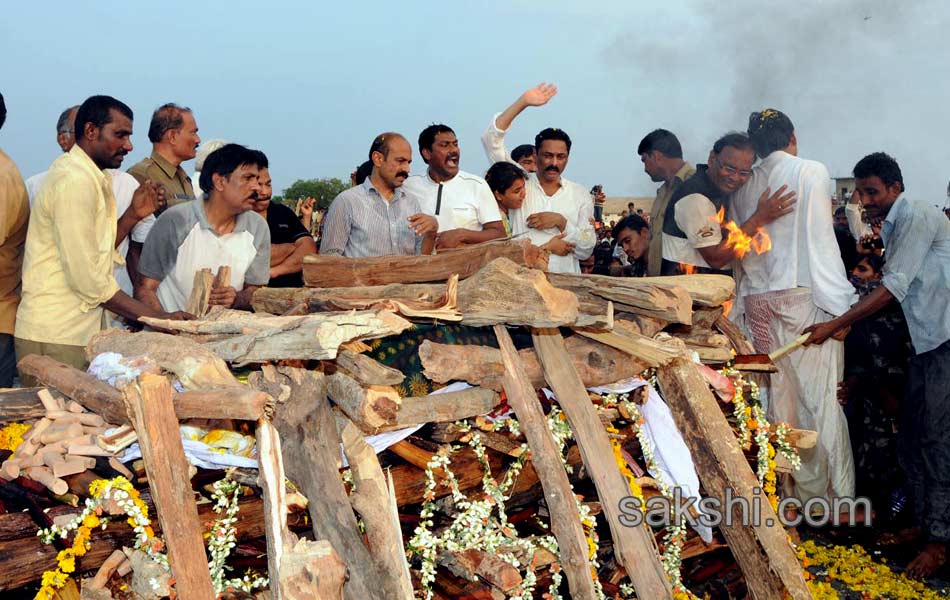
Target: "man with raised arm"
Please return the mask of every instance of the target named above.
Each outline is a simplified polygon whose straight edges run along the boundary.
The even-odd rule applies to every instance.
[[[567,166],[571,149],[571,139],[562,129],[546,128],[535,136],[537,172],[529,174],[525,201],[522,208],[509,211],[513,235],[525,234],[532,243],[550,251],[549,270],[553,272],[581,273],[579,261],[589,258],[596,243],[596,235],[593,225],[593,201],[588,189],[561,176]],[[542,83],[521,95],[504,111],[496,116],[483,140],[491,161],[508,160],[504,147],[504,137],[515,118],[528,106],[543,106],[556,94],[556,86]]]

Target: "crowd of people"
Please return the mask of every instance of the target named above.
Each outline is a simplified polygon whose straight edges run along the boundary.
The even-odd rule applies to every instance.
[[[217,139],[201,144],[195,113],[186,107],[166,103],[154,111],[147,131],[152,154],[124,172],[118,169],[132,148],[133,110],[110,96],[93,96],[63,112],[55,127],[61,153],[44,172],[24,180],[11,159],[0,150],[0,387],[12,385],[16,356],[42,354],[85,369],[85,345],[103,326],[133,326],[142,316],[183,320],[196,269],[230,266],[231,282],[211,291],[210,304],[246,310],[258,286],[300,286],[303,257],[316,252],[353,257],[424,254],[503,238],[525,239],[548,252],[549,271],[627,276],[717,273],[736,279],[736,297],[730,317],[746,332],[758,352],[768,353],[809,332],[805,347],[781,360],[767,390],[769,418],[819,432],[817,446],[805,452],[788,490],[801,500],[872,495],[880,512],[899,496],[912,508],[921,549],[909,573],[926,576],[944,563],[950,522],[950,306],[950,221],[930,203],[906,195],[898,161],[878,151],[855,163],[856,189],[851,203],[834,213],[828,171],[821,163],[799,157],[797,135],[789,116],[773,108],[752,113],[745,131],[727,133],[714,142],[703,165],[687,162],[676,135],[661,128],[646,134],[635,151],[648,177],[660,184],[649,215],[630,206],[617,222],[603,223],[601,186],[590,190],[566,177],[573,142],[566,131],[551,126],[509,152],[505,138],[525,109],[546,105],[558,92],[552,84],[531,87],[490,120],[480,142],[492,166],[482,175],[461,170],[460,142],[451,127],[440,123],[424,128],[415,143],[424,168],[412,175],[413,147],[406,135],[388,131],[371,139],[367,159],[352,175],[352,187],[337,195],[324,215],[308,200],[294,210],[273,201],[268,158],[262,151]],[[735,237],[752,240],[767,236],[771,248],[743,251]],[[181,165],[194,158],[195,174],[190,178]],[[7,116],[0,95],[0,128]]]

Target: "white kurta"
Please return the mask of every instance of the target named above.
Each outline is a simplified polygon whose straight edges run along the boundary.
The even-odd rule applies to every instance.
[[[771,240],[773,249],[761,255],[750,252],[736,265],[737,297],[733,318],[751,334],[757,352],[770,352],[795,339],[807,326],[827,320],[848,310],[857,297],[848,280],[834,233],[830,180],[827,169],[821,163],[801,159],[782,151],[775,151],[754,167],[752,179],[731,198],[729,218],[741,224],[754,213],[760,196],[767,187],[773,192],[784,185],[796,193],[795,211],[764,227]],[[770,419],[787,422],[794,427],[818,430],[819,440],[816,449],[802,452],[802,469],[794,474],[796,494],[803,502],[812,497],[852,496],[854,491],[854,469],[846,419],[835,395],[843,370],[843,344],[830,339],[826,344],[797,350],[778,363],[779,373],[772,376],[769,391],[768,414]]]

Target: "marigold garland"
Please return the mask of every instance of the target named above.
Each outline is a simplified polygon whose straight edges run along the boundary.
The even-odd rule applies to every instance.
[[[0,429],[0,450],[8,450],[12,452],[16,450],[23,442],[23,435],[33,427],[25,423],[12,422]]]

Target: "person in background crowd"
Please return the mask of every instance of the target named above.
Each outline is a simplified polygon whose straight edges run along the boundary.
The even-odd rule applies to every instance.
[[[511,160],[521,166],[524,171],[528,173],[533,173],[537,171],[535,148],[529,144],[523,144],[514,148],[511,153]]]
[[[446,249],[498,239],[505,235],[497,204],[488,186],[482,178],[459,169],[460,151],[457,137],[452,129],[442,124],[434,124],[424,129],[419,136],[419,151],[428,168],[425,175],[410,176],[403,186],[407,193],[415,198],[424,213],[435,217],[440,225],[435,248]]]
[[[27,192],[21,175],[16,165],[4,151],[0,148],[0,388],[12,387],[16,369],[16,358],[14,338],[15,317],[20,298],[21,268],[30,210]],[[7,111],[3,96],[0,93],[0,131],[6,121]]]
[[[728,268],[736,257],[736,251],[723,237],[718,213],[725,210],[729,195],[740,189],[752,175],[755,153],[752,143],[745,133],[728,133],[716,141],[709,155],[708,165],[699,165],[694,175],[677,187],[671,196],[663,220],[663,275],[674,275],[682,273],[686,264],[696,273],[712,273],[729,274]],[[753,213],[743,220],[740,229],[750,237],[766,224],[792,211],[794,193],[783,194],[785,186],[770,196],[768,188],[763,192]]]
[[[733,319],[742,319],[758,352],[769,353],[795,340],[806,327],[847,311],[856,296],[848,280],[833,230],[830,177],[824,164],[800,158],[793,124],[785,114],[772,108],[750,114],[748,132],[760,160],[747,184],[732,197],[729,215],[738,222],[760,211],[761,196],[780,186],[795,194],[797,203],[792,213],[760,224],[771,240],[771,250],[761,254],[748,252],[737,268],[737,300]],[[822,347],[808,347],[790,354],[779,362],[779,371],[770,378],[768,417],[774,422],[785,422],[794,427],[818,431],[819,441],[814,449],[802,453],[802,467],[793,474],[795,495],[804,502],[812,498],[852,497],[854,493],[854,468],[846,420],[835,394],[841,375],[843,344],[837,341]]]
[[[272,181],[269,171],[269,161],[264,153],[257,151],[258,157],[257,162],[259,169],[259,191],[253,210],[267,221],[270,237],[270,276],[269,287],[302,287],[304,283],[302,275],[303,258],[308,254],[314,254],[318,251],[314,240],[291,209],[279,203],[272,203]]]
[[[143,250],[140,268],[142,279],[136,290],[137,297],[156,309],[180,310],[187,305],[194,283],[194,273],[207,267],[214,273],[222,266],[230,266],[230,286],[215,287],[210,292],[209,305],[248,310],[254,290],[267,284],[270,278],[270,234],[265,220],[253,210],[260,193],[260,163],[266,158],[260,153],[237,144],[228,144],[209,155],[202,171],[200,186],[204,193],[203,198],[176,205],[161,215],[150,233]]]
[[[612,233],[615,245],[622,251],[627,259],[627,264],[623,270],[623,275],[637,277],[642,277],[646,275],[646,258],[648,253],[651,236],[650,226],[642,217],[636,214],[630,214],[614,226]]]
[[[351,174],[351,187],[360,185],[371,175],[373,166],[372,161],[368,160],[360,164]]]
[[[849,272],[857,265],[859,258],[857,246],[858,242],[852,235],[850,231],[848,218],[846,208],[842,206],[835,209],[834,216],[834,233],[839,249],[841,257],[845,270]]]
[[[401,134],[388,131],[374,138],[368,155],[374,166],[372,173],[363,184],[341,192],[333,201],[325,218],[320,249],[320,254],[336,254],[351,257],[428,254],[432,251],[439,225],[435,218],[422,212],[417,200],[403,189],[403,184],[408,177],[412,156],[411,146]]]
[[[593,201],[587,189],[562,177],[567,166],[571,149],[571,139],[562,129],[546,128],[536,135],[535,142],[538,172],[528,176],[525,202],[521,209],[510,211],[512,231],[516,235],[526,233],[531,242],[549,251],[549,271],[580,273],[579,261],[589,258],[596,243],[593,221]],[[506,132],[517,117],[527,106],[544,106],[556,93],[556,86],[542,84],[523,93],[504,111],[498,114],[482,139],[490,157],[505,156],[504,139]]]
[[[526,191],[526,176],[524,170],[509,162],[504,161],[493,164],[486,173],[485,180],[493,194],[498,206],[506,236],[512,236],[510,221],[508,215],[510,210],[520,209],[524,202]]]
[[[220,139],[207,140],[200,144],[195,152],[195,172],[192,178],[193,191],[196,198],[203,198],[203,193],[200,188],[200,175],[206,158],[214,151],[228,144],[228,141]]]
[[[45,355],[83,370],[86,366],[85,345],[104,326],[104,309],[131,320],[144,316],[162,318],[188,318],[184,313],[170,313],[135,300],[121,290],[114,276],[114,266],[122,260],[115,251],[118,222],[115,199],[105,169],[118,169],[131,148],[133,113],[127,105],[109,96],[91,96],[79,107],[75,120],[76,142],[73,148],[54,161],[36,198],[31,214],[24,255],[22,299],[16,316],[15,343],[18,355],[35,354]],[[148,181],[136,188],[132,204],[155,207],[161,193],[158,184]]]
[[[682,183],[694,175],[696,171],[695,167],[683,159],[682,149],[677,137],[670,131],[663,129],[656,129],[645,136],[640,142],[637,152],[644,166],[644,170],[653,182],[662,183],[658,190],[648,219],[653,232],[647,262],[647,273],[651,276],[660,275],[663,255],[662,248],[663,238],[662,234],[666,209],[671,196]]]
[[[942,217],[939,209],[927,202],[905,198],[902,173],[896,160],[879,151],[864,157],[855,165],[856,191],[870,221],[882,219],[881,234],[887,257],[880,284],[845,313],[828,321],[812,325],[805,330],[811,334],[807,344],[820,344],[859,321],[878,313],[896,299],[900,304],[907,323],[914,351],[907,369],[907,384],[901,406],[898,448],[900,464],[906,476],[923,545],[921,552],[908,566],[907,575],[926,578],[946,563],[947,544],[950,540],[950,437],[946,434],[950,421],[950,293],[950,221]]]

